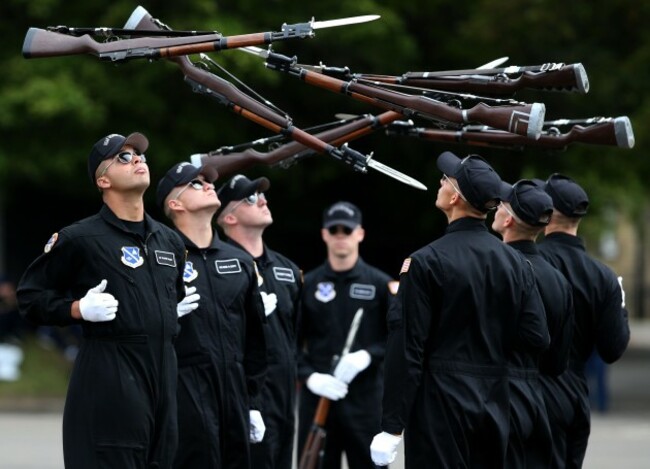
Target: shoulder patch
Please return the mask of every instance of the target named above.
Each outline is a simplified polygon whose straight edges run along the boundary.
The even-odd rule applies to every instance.
[[[409,270],[411,262],[411,258],[409,257],[404,260],[402,266],[400,270],[400,274],[407,273]]]
[[[222,260],[216,260],[215,263],[216,271],[220,274],[233,274],[242,272],[241,263],[240,265],[239,259],[233,258],[234,259]]]
[[[392,295],[396,295],[398,291],[399,287],[399,281],[389,281],[388,284],[388,288],[390,292]]]
[[[44,253],[49,253],[58,239],[58,233],[56,232],[51,235],[51,236],[44,247]]]

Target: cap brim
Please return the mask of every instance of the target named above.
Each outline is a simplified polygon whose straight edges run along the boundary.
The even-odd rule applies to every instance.
[[[149,143],[148,139],[142,134],[138,132],[135,132],[128,135],[122,146],[126,145],[130,145],[141,153],[145,153],[148,149]]]
[[[337,225],[345,226],[351,229],[355,229],[359,224],[359,223],[352,221],[348,219],[339,219],[337,220],[330,220],[326,222],[322,227],[326,229],[333,226],[339,226]]]
[[[511,200],[514,188],[512,185],[504,181],[501,181],[500,192],[500,196],[501,200],[508,202],[512,201]]]
[[[258,192],[262,192],[267,191],[270,187],[270,180],[265,177],[261,177],[259,178],[254,180],[253,182],[255,185],[257,193]]]
[[[436,163],[437,166],[440,171],[449,176],[455,177],[456,170],[461,160],[460,158],[451,152],[445,151],[438,156]]]

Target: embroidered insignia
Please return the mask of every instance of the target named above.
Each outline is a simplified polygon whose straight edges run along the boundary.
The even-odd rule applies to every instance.
[[[186,261],[184,266],[183,277],[184,282],[189,283],[196,279],[198,276],[198,271],[194,269],[193,264],[194,263],[190,261]]]
[[[264,280],[260,273],[256,262],[255,261],[253,262],[255,271],[257,278],[258,287],[263,285]]]
[[[277,267],[273,267],[273,273],[276,280],[281,281],[295,283],[295,279],[294,272],[289,268]]]
[[[403,273],[407,273],[409,270],[411,262],[411,258],[409,257],[404,260],[402,266],[400,270],[400,275]]]
[[[334,288],[334,284],[331,282],[321,282],[317,284],[317,289],[315,293],[315,298],[321,302],[326,303],[332,300],[336,297],[336,292]]]
[[[230,259],[228,260],[216,260],[215,263],[216,271],[220,274],[233,274],[242,272],[242,268],[238,259]]]
[[[140,255],[140,251],[138,247],[122,247],[121,250],[122,253],[121,262],[125,265],[132,268],[136,268],[144,264],[144,259]]]
[[[155,253],[156,260],[158,264],[172,267],[176,267],[176,262],[174,253],[170,252],[156,250]]]
[[[376,288],[374,285],[353,283],[350,287],[349,294],[350,298],[365,300],[371,300],[375,298],[376,294]]]
[[[44,253],[49,253],[58,239],[58,233],[55,233],[51,235],[51,236],[44,247]]]
[[[396,295],[398,291],[399,287],[399,281],[389,281],[388,284],[388,288],[390,292],[392,295]]]

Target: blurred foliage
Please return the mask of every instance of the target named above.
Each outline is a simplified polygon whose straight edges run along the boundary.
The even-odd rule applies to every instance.
[[[359,174],[329,157],[317,155],[287,169],[256,167],[246,173],[251,177],[265,175],[271,178],[270,205],[277,223],[266,233],[269,244],[293,258],[307,270],[325,257],[318,230],[323,207],[344,197],[361,205],[368,234],[361,254],[395,276],[404,256],[441,234],[446,220],[433,206],[439,178],[434,159],[441,151],[452,150],[460,155],[477,152],[488,158],[503,178],[512,182],[524,176],[544,177],[558,171],[576,178],[592,197],[592,213],[585,221],[585,234],[595,237],[604,226],[600,214],[610,208],[636,216],[647,201],[649,164],[644,157],[648,148],[650,31],[642,23],[650,13],[650,3],[621,0],[598,0],[586,3],[555,0],[512,0],[508,2],[435,0],[331,2],[186,0],[182,2],[141,1],[150,14],[176,29],[217,30],[226,35],[278,30],[282,24],[366,14],[381,14],[380,21],[317,31],[315,39],[277,42],[273,50],[299,58],[299,63],[350,67],[354,72],[398,74],[408,71],[443,70],[473,67],[501,56],[509,56],[508,64],[531,65],[549,62],[584,63],[592,86],[588,95],[525,91],[515,97],[521,101],[546,103],[547,119],[629,115],[637,138],[634,150],[574,145],[564,152],[480,150],[376,134],[352,143],[352,147],[423,181],[430,189],[425,194],[377,173]],[[107,133],[143,131],[152,142],[148,153],[153,185],[173,163],[189,159],[189,155],[272,135],[270,131],[232,113],[214,100],[192,92],[174,63],[138,60],[116,65],[89,55],[25,60],[20,53],[27,28],[56,25],[121,27],[138,3],[122,0],[100,3],[71,0],[4,0],[0,8],[0,22],[5,40],[0,55],[3,73],[0,77],[0,185],[8,219],[9,268],[18,274],[43,245],[51,231],[97,210],[99,198],[88,182],[85,159],[92,144]],[[260,59],[232,50],[210,55],[226,69],[291,116],[296,126],[302,128],[333,120],[336,113],[376,113],[380,110],[266,69]],[[152,187],[146,195],[151,214],[159,218]]]

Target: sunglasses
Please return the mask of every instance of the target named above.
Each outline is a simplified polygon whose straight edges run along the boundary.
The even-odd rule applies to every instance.
[[[224,212],[224,215],[232,212],[242,204],[245,203],[251,206],[257,205],[259,200],[267,200],[263,192],[255,192],[234,204],[227,212]]]
[[[194,179],[189,182],[178,192],[174,198],[177,201],[181,194],[189,188],[191,187],[193,189],[198,191],[202,190],[204,186],[207,182],[200,179]]]
[[[101,177],[107,172],[108,168],[112,165],[118,160],[121,164],[130,164],[135,156],[138,156],[141,163],[146,163],[146,158],[144,154],[136,150],[133,152],[125,151],[118,153],[108,165],[104,169],[100,175]]]
[[[353,231],[353,229],[347,226],[339,225],[334,225],[327,228],[327,229],[330,234],[331,235],[335,235],[342,232],[344,235],[349,236]]]

